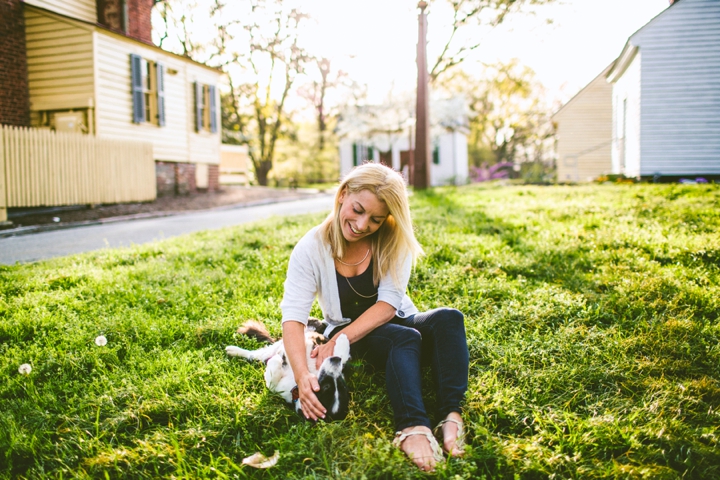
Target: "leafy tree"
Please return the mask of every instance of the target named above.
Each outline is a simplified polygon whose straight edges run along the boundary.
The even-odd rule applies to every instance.
[[[479,79],[463,71],[456,72],[454,76],[441,83],[440,88],[452,94],[463,93],[468,101],[471,112],[468,146],[470,163],[476,167],[504,162],[519,164],[535,162],[548,166],[552,165],[552,136],[554,132],[550,118],[551,107],[545,103],[545,93],[541,84],[536,80],[533,70],[514,61],[487,66]]]
[[[436,84],[440,76],[465,61],[469,54],[482,45],[482,36],[477,33],[484,28],[490,28],[498,26],[510,16],[517,14],[522,11],[527,11],[529,7],[552,3],[556,0],[430,0],[430,10],[449,5],[452,13],[452,19],[449,25],[446,40],[432,66],[429,70],[429,80],[432,86]]]
[[[215,0],[209,9],[204,9],[194,0],[162,0],[156,8],[157,15],[162,18],[158,41],[180,50],[179,52],[199,61],[222,68],[228,74],[229,92],[223,92],[221,101],[222,111],[223,139],[225,143],[246,145],[259,185],[268,185],[268,174],[272,170],[278,141],[291,133],[288,127],[292,124],[286,104],[298,76],[302,74],[310,58],[299,44],[299,27],[308,16],[297,9],[289,8],[280,0],[254,0],[250,2],[235,2],[228,0]],[[212,35],[204,39],[200,37],[200,29],[189,29],[189,21],[199,17],[215,28]]]

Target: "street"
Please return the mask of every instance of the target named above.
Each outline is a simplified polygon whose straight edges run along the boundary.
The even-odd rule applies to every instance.
[[[169,238],[184,234],[203,230],[216,229],[264,219],[274,216],[296,215],[331,210],[333,195],[329,194],[305,199],[254,206],[196,212],[156,218],[139,219],[44,232],[12,237],[0,238],[0,265],[12,265],[17,262],[24,263],[47,259],[106,248],[126,247]]]

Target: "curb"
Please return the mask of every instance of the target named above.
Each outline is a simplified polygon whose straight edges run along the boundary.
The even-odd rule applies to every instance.
[[[220,206],[207,209],[172,211],[166,211],[142,213],[103,218],[95,220],[50,224],[37,225],[4,230],[0,230],[0,239],[9,237],[20,236],[51,231],[114,223],[125,221],[159,218],[186,214],[228,210],[246,208],[270,204],[287,202],[322,196],[334,196],[334,192],[320,192],[316,194],[291,196],[275,198],[269,198],[265,199]]]

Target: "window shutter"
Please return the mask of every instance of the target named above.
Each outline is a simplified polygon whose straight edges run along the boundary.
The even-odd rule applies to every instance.
[[[213,85],[208,86],[209,94],[209,103],[210,125],[210,130],[212,133],[216,133],[218,129],[217,126],[217,120],[216,89],[217,88]]]
[[[165,126],[165,102],[164,79],[165,66],[156,62],[156,74],[157,96],[157,104],[158,126]]]
[[[432,152],[432,160],[433,164],[438,165],[440,164],[439,147],[435,145]]]
[[[144,123],[145,113],[144,97],[142,79],[142,58],[139,56],[134,54],[130,54],[131,68],[131,77],[133,112],[133,123]]]
[[[201,132],[203,128],[203,110],[202,106],[203,100],[203,86],[198,82],[194,82],[195,98],[195,107],[196,113],[195,118],[196,122],[196,131]]]
[[[368,147],[367,152],[367,156],[366,160],[370,162],[374,162],[374,148],[372,147]]]
[[[353,166],[357,166],[358,164],[358,145],[355,143],[354,142],[352,146],[353,154]]]

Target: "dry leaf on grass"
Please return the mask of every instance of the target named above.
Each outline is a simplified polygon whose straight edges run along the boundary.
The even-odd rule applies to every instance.
[[[276,450],[273,455],[273,456],[269,458],[265,457],[262,453],[258,452],[250,456],[243,459],[242,464],[244,464],[256,468],[269,468],[277,464],[279,457],[279,451]]]

